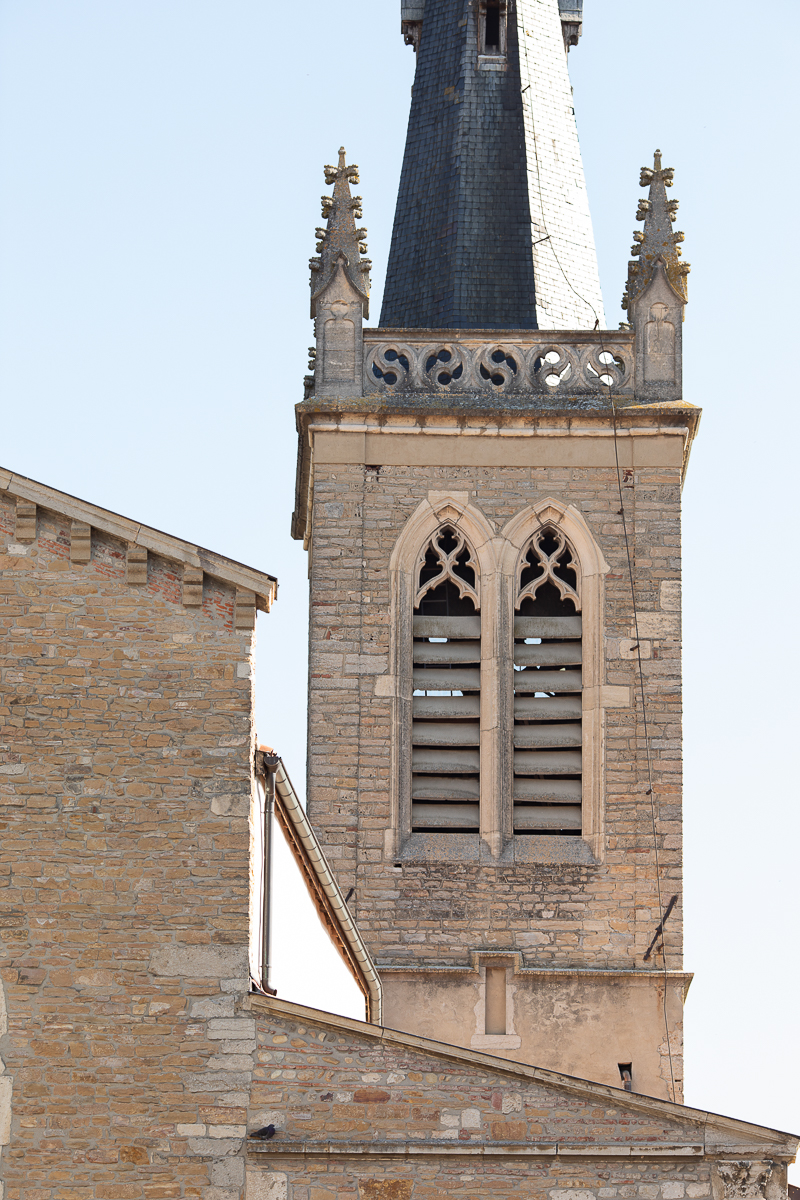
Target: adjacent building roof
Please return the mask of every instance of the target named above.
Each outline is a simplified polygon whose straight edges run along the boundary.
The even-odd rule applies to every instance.
[[[316,909],[321,922],[365,996],[369,1021],[380,1024],[382,1018],[382,986],[373,960],[362,938],[324,853],[295,792],[282,761],[279,757],[275,769],[275,814]],[[263,752],[256,753],[256,773],[263,776],[268,769]]]
[[[772,1161],[792,1162],[799,1148],[797,1135],[611,1086],[336,1015],[270,997],[251,995],[247,1003],[257,1020],[282,1024],[288,1034],[296,1024],[334,1031],[343,1069],[358,1079],[367,1078],[378,1091],[355,1092],[354,1101],[374,1104],[368,1128],[354,1123],[344,1129],[334,1095],[320,1097],[331,1104],[332,1119],[326,1128],[325,1108],[318,1106],[312,1123],[303,1104],[292,1105],[271,1140],[248,1139],[248,1153],[274,1157],[297,1153],[308,1163],[313,1155],[356,1154],[373,1157],[446,1156],[455,1159],[522,1157],[544,1166],[548,1161],[577,1164],[600,1158],[620,1167],[625,1162],[658,1159],[666,1175],[672,1165],[714,1159],[735,1168]],[[453,1111],[467,1107],[479,1098],[484,1112],[475,1112],[466,1141],[454,1134],[452,1142],[430,1138],[403,1111],[426,1103],[432,1110],[450,1102]],[[302,1068],[300,1089],[320,1095],[322,1083],[335,1094],[336,1061],[318,1062],[302,1041],[293,1041],[289,1035],[281,1065],[288,1079],[293,1068]],[[501,1108],[510,1124],[495,1125],[501,1114],[492,1105],[494,1087],[513,1087],[511,1105]],[[535,1110],[536,1135],[531,1138],[525,1123],[528,1106]],[[546,1103],[548,1095],[565,1099],[564,1105]],[[754,1187],[752,1196],[765,1194]]]

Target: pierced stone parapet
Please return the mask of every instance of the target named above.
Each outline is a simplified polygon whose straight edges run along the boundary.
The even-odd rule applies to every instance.
[[[364,336],[364,395],[394,395],[403,393],[504,395],[511,394],[566,397],[580,395],[634,395],[634,355],[631,335],[626,331],[614,332],[598,331],[558,335],[515,331],[510,339],[491,339],[491,331],[463,333],[453,339],[445,334],[438,340],[429,330],[415,337],[415,331],[367,330]]]

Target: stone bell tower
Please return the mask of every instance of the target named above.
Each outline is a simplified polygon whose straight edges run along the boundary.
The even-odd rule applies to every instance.
[[[681,869],[680,491],[700,412],[681,400],[681,337],[688,269],[680,260],[669,169],[647,168],[625,304],[630,324],[605,330],[564,52],[580,32],[580,6],[526,0],[417,0],[403,9],[403,32],[418,54],[417,76],[380,328],[365,328],[369,285],[355,166],[331,166],[311,278],[316,345],[297,417],[300,442],[294,533],[310,555],[310,655],[308,812],[382,976],[385,1025],[656,1096],[681,1099],[683,1003]]]

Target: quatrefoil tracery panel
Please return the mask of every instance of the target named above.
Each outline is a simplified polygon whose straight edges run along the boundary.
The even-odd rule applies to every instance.
[[[581,603],[578,589],[563,576],[573,574],[577,584],[580,578],[578,560],[573,549],[562,532],[553,526],[543,526],[533,535],[519,561],[517,572],[517,591],[515,607],[519,607],[526,598],[535,599],[537,593],[544,584],[549,582],[558,589],[560,600],[572,600],[576,613],[581,611]],[[538,574],[523,584],[523,578],[531,569],[538,570]]]
[[[420,552],[416,566],[417,586],[414,607],[418,608],[425,596],[445,582],[452,582],[458,590],[460,600],[467,597],[475,604],[475,609],[479,610],[479,575],[477,559],[464,534],[453,525],[446,524],[440,527]],[[422,581],[421,574],[426,566],[430,567],[435,564],[438,569],[437,573]]]
[[[630,347],[609,335],[608,343],[584,343],[579,340],[544,342],[538,341],[511,343],[459,341],[440,342],[388,341],[366,346],[364,382],[366,393],[395,394],[405,392],[468,394],[473,391],[484,394],[582,395],[629,392],[632,383],[633,363]]]

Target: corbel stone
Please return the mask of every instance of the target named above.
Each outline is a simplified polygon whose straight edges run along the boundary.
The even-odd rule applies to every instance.
[[[237,588],[236,593],[235,605],[234,628],[238,630],[251,630],[255,628],[256,616],[256,600],[255,593],[251,591]]]
[[[74,564],[88,563],[91,559],[91,540],[92,526],[83,522],[74,519],[71,523],[70,556],[70,561]]]
[[[36,504],[18,497],[16,503],[15,538],[16,542],[32,541],[36,539],[37,529],[37,508]]]
[[[129,546],[126,559],[126,579],[128,584],[147,584],[147,574],[148,554],[147,549],[137,546]]]
[[[182,593],[182,601],[185,606],[201,606],[203,602],[203,569],[188,567],[184,567]]]

